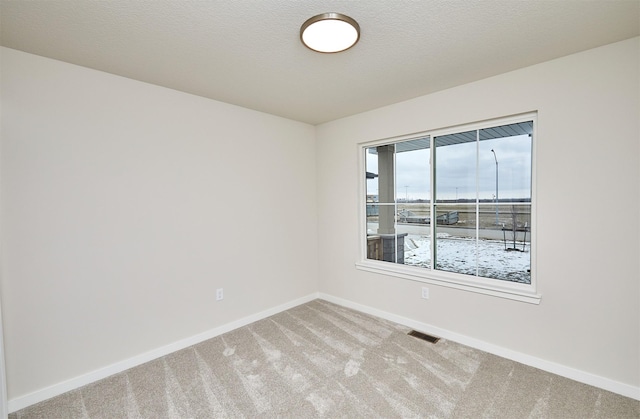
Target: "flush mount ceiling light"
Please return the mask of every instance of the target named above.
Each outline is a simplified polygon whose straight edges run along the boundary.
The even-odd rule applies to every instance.
[[[305,46],[315,51],[323,53],[336,53],[350,48],[358,42],[360,34],[360,28],[357,22],[353,19],[345,15],[338,13],[324,13],[308,19],[301,27],[300,32],[301,40]]]

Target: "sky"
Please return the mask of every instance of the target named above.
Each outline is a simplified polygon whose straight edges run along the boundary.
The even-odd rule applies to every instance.
[[[476,161],[478,165],[478,195],[480,199],[495,199],[496,189],[496,157],[498,162],[498,199],[516,198],[531,198],[531,138],[525,135],[479,141],[436,147],[436,154],[436,185],[437,199],[476,199]],[[396,153],[396,194],[397,200],[429,199],[430,195],[430,149]],[[378,174],[377,155],[367,152],[366,157],[367,171]],[[378,194],[377,179],[367,181],[367,194]]]

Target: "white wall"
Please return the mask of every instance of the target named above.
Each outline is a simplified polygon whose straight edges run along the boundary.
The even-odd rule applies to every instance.
[[[28,54],[2,48],[2,153],[1,157],[2,207],[2,302],[9,396],[10,400],[208,330],[317,291],[317,239],[315,151],[315,130],[312,126]],[[215,288],[224,288],[225,300],[215,302]]]
[[[8,414],[8,402],[7,398],[5,364],[3,329],[2,314],[2,310],[1,297],[0,300],[0,417],[5,418]],[[2,248],[0,244],[0,296],[2,295],[1,291],[2,281],[2,270],[1,266],[2,262]],[[0,216],[0,238],[2,233],[2,220]],[[2,209],[1,200],[1,190],[0,193],[0,214]],[[0,65],[0,81],[1,79],[2,68]],[[1,102],[0,104],[0,122],[1,120]],[[1,94],[1,83],[0,85],[0,96]],[[1,52],[0,54],[0,63],[1,61]],[[0,160],[0,168],[1,166],[1,158]],[[0,136],[0,142],[1,140],[1,134]],[[1,154],[1,147],[0,152]],[[0,174],[1,176],[1,169]]]
[[[640,387],[640,217],[639,38],[635,38],[340,120],[320,125],[317,132],[319,225],[320,291],[327,295],[430,325],[456,334],[602,378],[631,389]],[[358,239],[358,187],[357,143],[535,110],[539,111],[537,131],[537,275],[542,298],[540,306],[431,285],[429,300],[421,300],[418,282],[356,270]]]

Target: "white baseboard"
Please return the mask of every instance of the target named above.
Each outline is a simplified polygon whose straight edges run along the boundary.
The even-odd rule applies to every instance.
[[[199,334],[133,357],[17,398],[8,401],[8,412],[12,413],[29,406],[129,369],[215,337],[305,303],[320,298],[333,303],[369,314],[428,333],[533,367],[635,399],[640,401],[640,388],[632,386],[592,374],[501,347],[479,340],[432,326],[427,324],[323,293],[315,293],[263,311],[240,319]]]
[[[411,319],[393,314],[364,305],[326,294],[320,293],[318,298],[349,308],[372,315],[427,333],[477,349],[567,378],[625,396],[640,401],[640,388],[629,385],[549,361],[498,346],[467,336],[452,332]]]
[[[191,346],[252,323],[313,300],[319,298],[318,292],[309,295],[234,321],[199,334],[110,365],[23,396],[8,400],[8,412],[12,413],[29,406],[102,379]]]

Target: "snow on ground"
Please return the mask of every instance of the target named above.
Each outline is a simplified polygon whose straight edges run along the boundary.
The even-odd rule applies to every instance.
[[[527,243],[525,252],[505,250],[505,242],[500,240],[479,239],[478,243],[477,262],[479,276],[529,284],[531,280],[530,275],[530,250]],[[440,232],[437,236],[437,269],[471,275],[476,275],[476,240],[471,238],[451,236]],[[431,267],[430,252],[430,237],[410,234],[405,237],[405,264],[424,267]],[[518,248],[523,249],[520,242]]]

